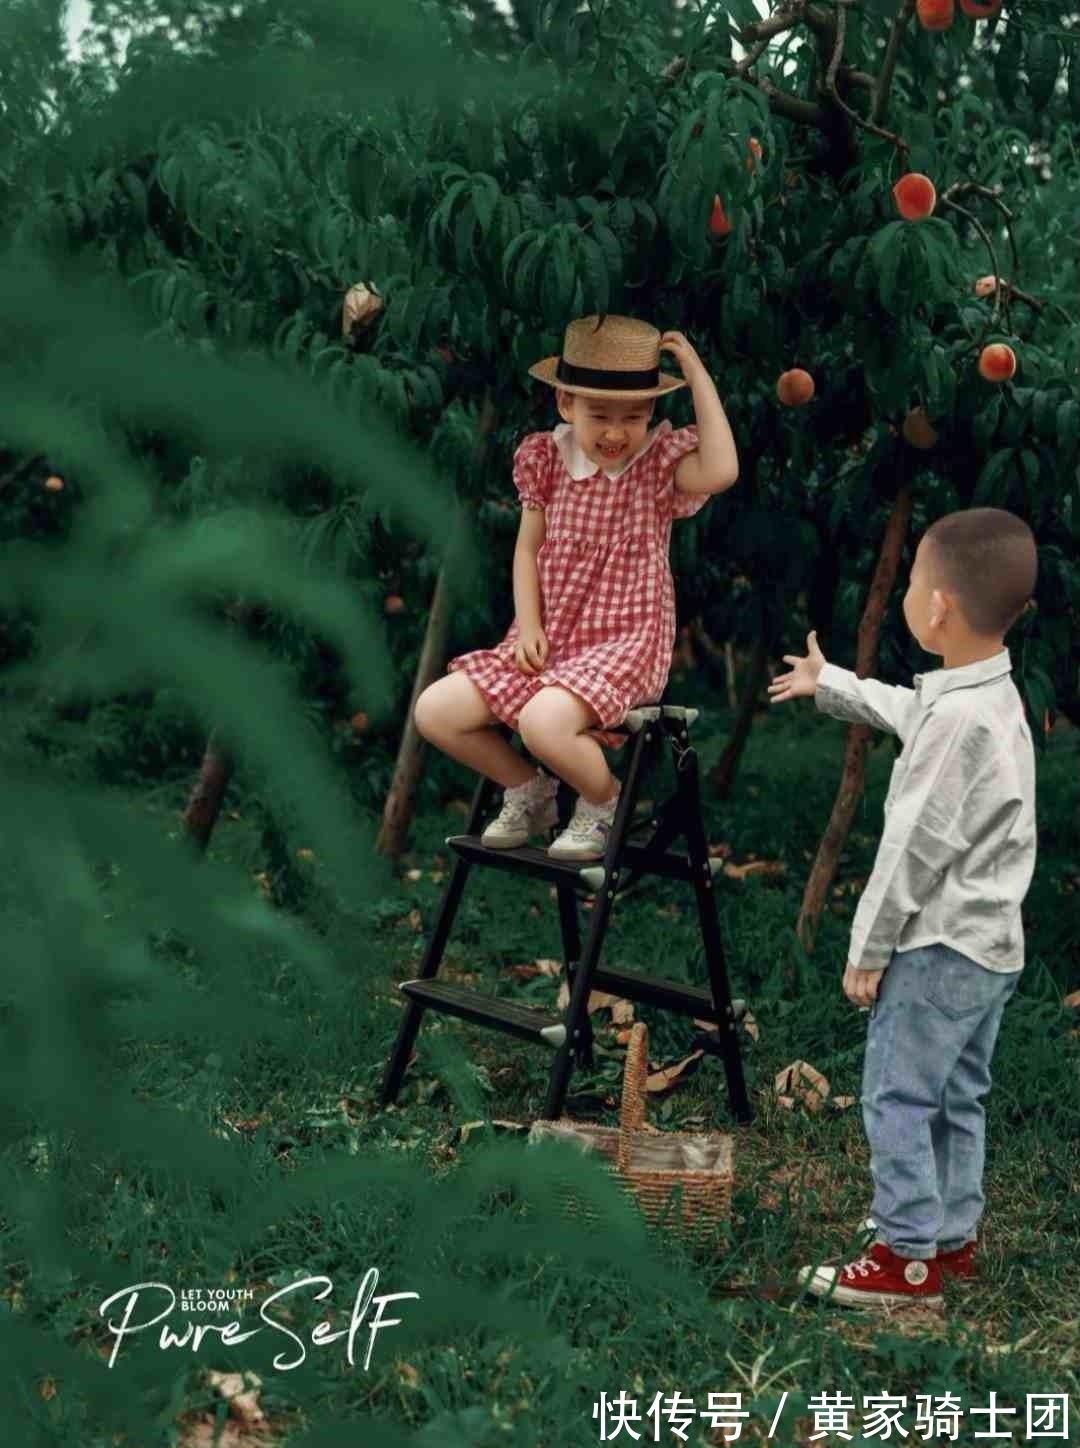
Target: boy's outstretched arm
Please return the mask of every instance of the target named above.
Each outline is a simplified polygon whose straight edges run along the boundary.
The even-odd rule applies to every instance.
[[[772,703],[800,697],[814,697],[818,708],[831,716],[848,722],[863,723],[905,738],[915,698],[915,690],[858,677],[854,673],[827,662],[818,645],[815,630],[807,638],[807,656],[783,655],[783,661],[792,665],[791,672],[777,677],[769,687]]]

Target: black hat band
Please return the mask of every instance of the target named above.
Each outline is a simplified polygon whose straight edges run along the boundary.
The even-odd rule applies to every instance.
[[[659,367],[638,371],[607,369],[597,369],[570,364],[560,357],[556,369],[556,380],[570,386],[590,387],[600,390],[644,390],[657,386],[661,376]]]

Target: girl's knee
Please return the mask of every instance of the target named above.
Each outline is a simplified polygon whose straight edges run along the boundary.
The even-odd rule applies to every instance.
[[[445,731],[446,721],[445,712],[441,704],[437,684],[431,684],[419,696],[414,707],[413,716],[414,725],[422,737],[430,742],[435,742],[436,737]]]
[[[518,731],[527,748],[534,753],[558,744],[560,740],[569,739],[580,731],[580,722],[567,707],[567,698],[563,691],[546,687],[533,696],[521,709],[518,721]]]

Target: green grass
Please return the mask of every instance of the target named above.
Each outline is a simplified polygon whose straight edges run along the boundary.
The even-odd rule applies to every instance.
[[[48,1271],[33,1221],[6,1223],[7,1300],[38,1336],[19,1351],[24,1381],[58,1385],[30,1398],[37,1442],[104,1444],[127,1425],[126,1443],[195,1442],[222,1406],[202,1369],[256,1368],[273,1443],[572,1446],[600,1441],[592,1403],[625,1390],[645,1412],[656,1395],[741,1391],[751,1416],[740,1441],[763,1442],[781,1393],[790,1393],[774,1443],[809,1441],[808,1394],[837,1393],[952,1394],[983,1408],[992,1390],[1021,1413],[1028,1392],[1078,1393],[1080,1298],[1074,1263],[1080,1219],[1080,1048],[1060,995],[1080,982],[1080,730],[1056,732],[1039,767],[1040,859],[1027,910],[1029,968],[1003,1022],[991,1094],[983,1277],[950,1289],[945,1313],[866,1318],[803,1302],[792,1287],[798,1265],[844,1251],[870,1199],[867,1157],[857,1108],[812,1114],[779,1110],[771,1086],[778,1069],[800,1057],[826,1073],[835,1094],[857,1095],[866,1022],[842,997],[839,984],[857,888],[870,869],[892,749],[886,740],[870,753],[867,790],[811,960],[801,960],[792,936],[806,870],[838,781],[844,729],[804,708],[758,719],[730,805],[706,802],[709,839],[786,866],[776,880],[721,881],[718,898],[734,991],[750,1000],[761,1038],[742,1038],[756,1117],[750,1128],[731,1127],[721,1065],[708,1058],[677,1092],[650,1108],[657,1125],[734,1130],[736,1183],[730,1222],[708,1242],[645,1228],[591,1162],[566,1167],[603,1206],[598,1226],[564,1215],[548,1152],[525,1151],[518,1136],[459,1130],[473,1120],[531,1121],[540,1112],[549,1058],[539,1050],[429,1015],[397,1106],[380,1111],[376,1092],[401,1009],[393,984],[412,972],[423,943],[417,927],[438,902],[445,836],[459,828],[466,777],[441,764],[431,769],[410,859],[422,878],[390,885],[361,915],[334,913],[319,892],[316,862],[310,916],[338,969],[319,985],[280,949],[237,960],[233,979],[216,978],[180,943],[158,951],[177,986],[246,1028],[227,1051],[205,1031],[128,1032],[113,1060],[137,1100],[179,1108],[221,1155],[219,1166],[172,1174],[143,1169],[138,1158],[95,1165],[78,1141],[19,1142],[7,1153],[11,1169],[61,1194],[67,1258]],[[308,1273],[333,1278],[332,1318],[344,1328],[358,1284],[376,1265],[383,1290],[421,1294],[377,1340],[369,1369],[346,1364],[343,1342],[309,1351],[302,1367],[280,1372],[268,1359],[290,1345],[265,1332],[245,1347],[159,1352],[148,1333],[126,1345],[110,1376],[94,1361],[106,1339],[95,1309],[107,1292],[137,1281],[272,1289]],[[557,918],[546,887],[475,871],[449,952],[448,970],[519,999],[553,1000],[556,981],[519,982],[506,967],[559,953]],[[611,963],[703,980],[688,890],[659,883],[617,905],[606,954]],[[598,1019],[595,1070],[574,1075],[570,1111],[614,1118],[624,1052]],[[241,806],[217,831],[211,857],[258,869],[259,844]],[[687,1056],[692,1024],[643,1008],[653,1061]],[[727,720],[713,711],[697,733],[704,768],[720,754]],[[964,1419],[959,1442],[985,1425]],[[687,1441],[708,1441],[700,1419]]]

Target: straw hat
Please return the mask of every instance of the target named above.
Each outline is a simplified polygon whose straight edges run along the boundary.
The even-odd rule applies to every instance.
[[[665,394],[687,385],[683,379],[663,374],[659,367],[661,333],[648,323],[621,316],[594,315],[572,321],[566,328],[562,354],[544,359],[528,369],[531,376],[571,393],[588,397],[605,398],[645,399]]]

